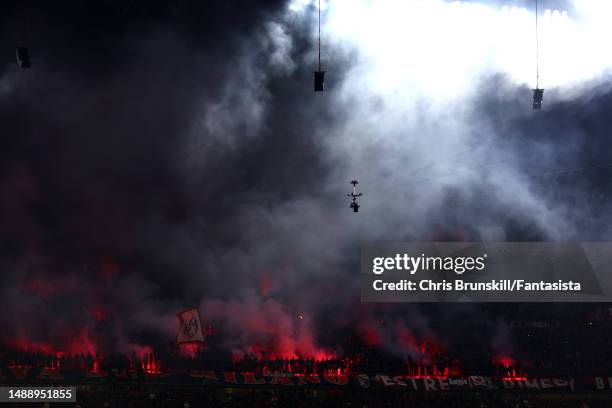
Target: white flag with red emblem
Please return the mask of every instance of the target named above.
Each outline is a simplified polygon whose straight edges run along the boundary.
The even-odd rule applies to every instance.
[[[180,321],[180,325],[177,337],[177,344],[190,343],[199,343],[204,342],[204,338],[198,310],[196,309],[190,309],[177,314]]]

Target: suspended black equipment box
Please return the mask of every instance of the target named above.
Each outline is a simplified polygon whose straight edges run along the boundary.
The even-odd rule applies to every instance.
[[[536,88],[537,89],[533,89],[533,110],[537,110],[541,109],[543,98],[544,89],[540,89]]]
[[[324,85],[325,77],[325,72],[327,71],[315,71],[314,74],[314,91],[317,92],[323,92],[325,89],[325,83]]]
[[[24,68],[30,68],[31,66],[31,62],[29,57],[29,53],[27,48],[18,46],[17,48],[16,46],[16,57],[19,67]]]

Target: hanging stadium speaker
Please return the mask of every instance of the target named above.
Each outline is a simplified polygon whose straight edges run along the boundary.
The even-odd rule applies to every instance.
[[[315,71],[314,74],[314,91],[317,92],[323,92],[325,89],[325,82],[324,84],[325,78],[325,72],[327,71]]]
[[[533,89],[533,109],[536,110],[540,110],[542,106],[543,97],[544,89],[535,88],[537,89]]]
[[[30,68],[31,66],[31,61],[30,61],[28,49],[25,47],[18,46],[17,48],[16,46],[16,57],[19,67],[24,68]]]

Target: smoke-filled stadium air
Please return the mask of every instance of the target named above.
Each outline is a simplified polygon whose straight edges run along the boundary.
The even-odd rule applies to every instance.
[[[578,1],[535,1],[351,0],[232,2],[147,1],[93,2],[6,2],[0,21],[0,111],[0,368],[70,369],[79,372],[165,375],[172,370],[255,373],[252,381],[273,372],[352,377],[356,381],[380,373],[440,380],[455,376],[482,375],[505,379],[608,375],[612,315],[608,304],[479,304],[361,303],[359,278],[360,244],[373,241],[610,241],[612,156],[610,140],[612,3],[606,0]],[[348,209],[347,181],[358,179],[367,200],[359,203],[355,180]],[[25,14],[28,18],[27,44],[20,39]],[[334,75],[326,83],[324,67]]]

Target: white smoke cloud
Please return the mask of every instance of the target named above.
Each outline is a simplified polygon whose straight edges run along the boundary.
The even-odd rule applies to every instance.
[[[506,74],[516,82],[535,86],[536,49],[534,12],[523,7],[493,6],[477,2],[406,0],[367,1],[363,0],[337,0],[323,3],[322,35],[328,46],[328,52],[335,45],[358,48],[360,65],[352,69],[361,69],[363,82],[359,85],[379,94],[401,94],[408,102],[416,95],[427,95],[428,99],[448,100],[469,91],[484,72],[493,71]],[[612,5],[604,0],[584,1],[572,1],[572,14],[565,10],[540,9],[539,17],[539,38],[542,85],[548,87],[563,87],[593,78],[612,66],[612,56],[604,51],[611,33],[607,18],[610,14]],[[294,0],[288,9],[295,13],[303,13],[307,10],[308,2]]]
[[[350,178],[360,178],[365,194],[361,223],[366,223],[369,235],[383,239],[396,238],[398,219],[410,225],[413,231],[425,230],[431,226],[432,214],[451,188],[460,191],[458,207],[473,199],[472,191],[476,188],[487,189],[492,200],[512,208],[516,215],[534,216],[551,237],[560,238],[572,233],[562,204],[546,202],[517,166],[521,153],[503,143],[503,139],[513,137],[477,111],[483,92],[515,92],[522,88],[522,104],[512,106],[504,116],[507,121],[531,116],[531,89],[536,85],[536,45],[534,12],[525,8],[492,6],[480,3],[412,0],[354,1],[337,0],[322,3],[323,66],[328,70],[329,92],[325,101],[331,109],[346,114],[341,119],[316,130],[325,147],[326,158],[336,172],[329,180],[328,191],[342,191]],[[599,77],[612,66],[612,56],[602,51],[609,29],[602,17],[610,7],[607,3],[575,1],[570,15],[566,10],[540,10],[539,32],[540,86],[546,88],[545,105],[577,97],[576,86]],[[317,2],[292,1],[287,9],[289,15],[312,20],[312,43],[316,43],[317,33],[316,20]],[[495,91],[488,82],[496,75],[504,77],[517,88]],[[554,149],[543,149],[535,167],[555,160]],[[343,208],[338,218],[350,224],[352,214]],[[467,219],[481,227],[491,227],[489,220]],[[334,65],[348,56],[348,66]],[[309,58],[316,59],[314,47]]]

